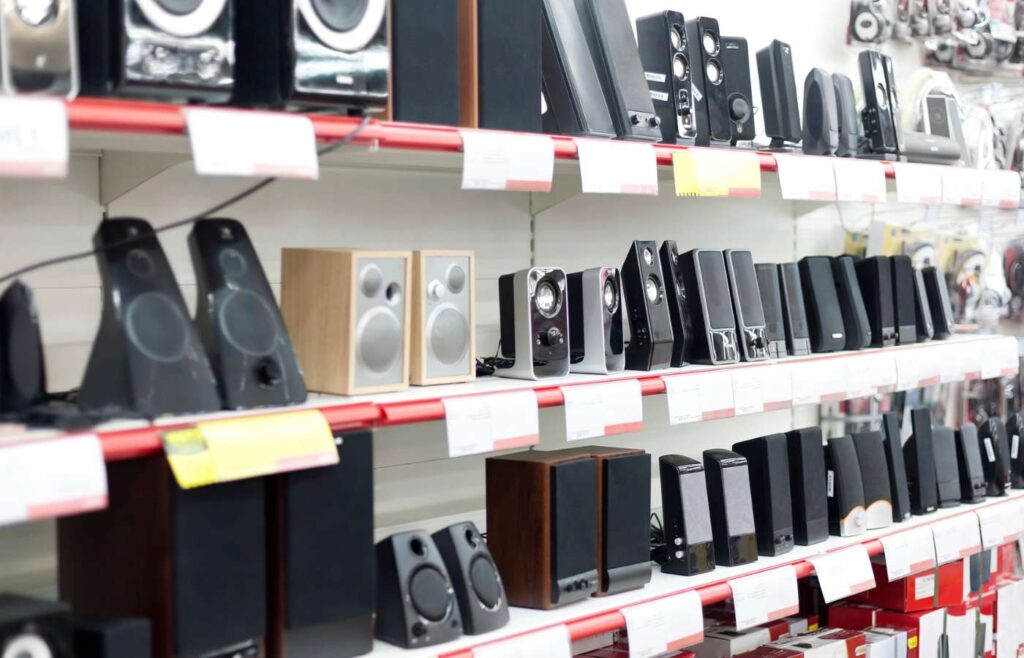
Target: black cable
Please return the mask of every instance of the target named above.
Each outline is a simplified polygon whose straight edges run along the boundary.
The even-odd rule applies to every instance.
[[[37,262],[0,276],[0,283],[18,278],[28,273],[60,264],[90,257],[94,257],[104,252],[119,248],[160,233],[184,226],[190,225],[207,218],[249,197],[277,181],[277,177],[268,177],[256,183],[237,194],[204,211],[184,219],[175,221],[156,228],[150,233],[143,233],[106,246]],[[352,132],[317,151],[318,158],[337,150],[352,142],[363,131],[370,121],[370,116],[366,115]]]

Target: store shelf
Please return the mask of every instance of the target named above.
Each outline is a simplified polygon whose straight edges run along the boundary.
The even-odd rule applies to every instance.
[[[730,580],[785,566],[794,566],[799,579],[809,577],[813,571],[809,558],[862,544],[872,557],[883,553],[881,538],[961,515],[971,514],[980,509],[1004,505],[1024,503],[1024,491],[1013,491],[1008,497],[987,500],[981,504],[942,510],[924,517],[914,517],[906,522],[851,538],[830,537],[826,542],[810,547],[798,547],[786,555],[774,558],[761,558],[753,564],[732,568],[719,567],[709,573],[691,577],[667,575],[655,569],[651,583],[642,589],[602,598],[593,598],[559,609],[548,611],[512,608],[510,624],[495,632],[478,636],[468,636],[447,644],[415,650],[406,650],[378,641],[371,656],[378,658],[472,658],[474,648],[562,624],[567,626],[571,638],[575,641],[625,628],[625,619],[620,612],[622,608],[694,590],[698,592],[704,606],[731,598]]]

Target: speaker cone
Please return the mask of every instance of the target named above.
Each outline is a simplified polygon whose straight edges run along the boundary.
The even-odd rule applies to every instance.
[[[619,292],[614,278],[609,277],[604,283],[603,292],[603,299],[604,305],[609,314],[613,314],[617,311],[620,302],[619,297]]]
[[[38,27],[56,18],[58,11],[58,5],[57,0],[16,0],[15,7],[17,15],[23,22],[32,27]]]
[[[653,304],[660,303],[663,297],[661,284],[657,277],[652,274],[647,278],[645,285],[645,290],[649,301]]]
[[[702,37],[702,45],[707,55],[712,56],[717,55],[719,50],[719,38],[714,32],[706,31]]]
[[[402,339],[402,327],[397,317],[389,310],[379,307],[367,313],[359,322],[357,327],[358,343],[357,355],[360,361],[364,366],[373,372],[382,374],[391,371],[401,355]]]
[[[677,24],[672,24],[670,31],[670,39],[673,49],[679,51],[683,50],[684,39],[682,27]]]
[[[489,610],[495,609],[501,603],[501,588],[499,583],[497,570],[492,562],[485,557],[477,556],[470,567],[469,574],[472,587],[481,603]]]
[[[560,294],[555,284],[549,281],[541,281],[537,286],[535,294],[535,303],[539,311],[544,317],[551,318],[557,315],[561,303]]]
[[[673,58],[672,68],[674,76],[680,80],[685,80],[687,72],[687,64],[685,56],[678,54]]]
[[[447,615],[452,604],[450,585],[444,575],[434,567],[423,567],[414,572],[410,579],[409,594],[412,605],[422,618],[435,623],[444,620]]]
[[[208,31],[224,13],[228,0],[133,0],[144,16],[158,30],[180,37],[192,37],[200,35]]]
[[[203,0],[157,0],[157,4],[171,13],[179,15],[185,15],[194,11],[202,4]]]
[[[707,62],[706,67],[706,76],[708,81],[716,85],[721,83],[722,79],[722,68],[720,63],[717,60],[713,59]]]
[[[6,642],[2,648],[3,650],[2,658],[54,658],[54,655],[50,648],[49,644],[39,636],[32,634],[25,634],[17,636]]]
[[[364,49],[379,31],[384,21],[387,4],[387,0],[295,0],[302,15],[313,34],[328,47],[343,52],[354,52]]]
[[[432,316],[429,323],[428,330],[430,337],[431,350],[438,360],[447,365],[453,365],[459,362],[464,356],[468,349],[469,326],[465,316],[455,308],[449,305],[437,310]]]
[[[179,361],[186,353],[188,346],[188,333],[186,329],[188,320],[167,296],[158,292],[148,292],[140,295],[130,302],[126,311],[126,328],[131,343],[151,360],[166,363]]]
[[[250,356],[264,356],[274,351],[279,341],[279,329],[274,317],[274,312],[263,298],[249,290],[236,290],[231,293],[221,306],[219,314],[225,337],[239,351]]]

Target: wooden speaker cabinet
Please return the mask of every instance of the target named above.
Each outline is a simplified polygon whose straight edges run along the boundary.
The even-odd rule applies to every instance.
[[[475,348],[475,292],[475,257],[473,251],[439,250],[422,250],[413,252],[411,300],[412,307],[411,334],[411,384],[416,385],[454,383],[472,380],[476,377]]]

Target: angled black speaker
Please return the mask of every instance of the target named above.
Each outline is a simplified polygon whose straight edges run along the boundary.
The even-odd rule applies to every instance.
[[[233,409],[303,403],[307,397],[306,386],[284,322],[261,264],[245,229],[240,222],[230,219],[206,219],[195,224],[189,236],[189,244],[197,282],[197,301],[196,324],[217,378],[222,400],[226,408]]]
[[[856,262],[855,267],[864,306],[871,330],[871,347],[888,347],[896,344],[895,309],[893,303],[893,289],[891,260],[885,256],[873,256]]]
[[[1010,459],[1010,472],[1012,489],[1024,489],[1024,454],[1021,449],[1022,434],[1024,436],[1024,413],[1018,411],[1009,413],[1005,424],[1007,436],[1007,442]]]
[[[840,157],[852,157],[858,154],[860,144],[861,132],[860,120],[858,115],[855,94],[852,80],[846,75],[839,73],[832,73],[832,80],[836,101],[838,120],[839,140],[835,154]]]
[[[123,218],[102,221],[93,238],[103,291],[103,309],[101,321],[78,398],[78,405],[87,410],[155,416],[163,414],[198,413],[221,409],[221,401],[215,378],[197,330],[190,319],[176,280],[152,227],[143,219]]]
[[[1008,490],[1012,487],[1011,478],[1011,463],[1006,428],[1001,419],[992,417],[979,426],[978,437],[984,474],[987,484],[986,495],[990,497],[998,497],[1007,495]]]
[[[895,324],[898,344],[902,345],[916,343],[918,339],[917,330],[917,319],[915,295],[915,278],[913,265],[910,257],[906,255],[897,255],[890,257],[892,276],[892,283]]]
[[[870,346],[873,342],[872,329],[855,269],[854,259],[849,256],[839,256],[832,260],[833,275],[835,280],[837,296],[840,307],[846,334],[845,350],[858,350]]]
[[[790,472],[787,439],[784,434],[773,434],[733,444],[733,450],[747,459],[754,510],[754,515],[759,555],[776,556],[791,551],[794,545],[794,522],[789,479],[784,475]]]
[[[704,451],[703,457],[710,509],[717,566],[738,566],[756,561],[758,554],[756,530],[747,460],[736,452],[718,449]]]
[[[704,97],[698,101],[698,107],[704,114],[697,123],[696,145],[706,146],[713,143],[728,144],[732,138],[732,123],[729,117],[727,73],[723,63],[721,36],[718,21],[713,18],[700,16],[686,21],[685,28],[692,69],[691,75],[695,99],[699,94]]]
[[[662,272],[666,280],[667,298],[674,338],[671,365],[675,368],[686,364],[690,358],[693,329],[689,312],[686,285],[675,240],[668,240],[663,242],[659,250]]]
[[[956,452],[961,490],[960,499],[962,503],[974,504],[985,500],[987,486],[977,433],[977,427],[967,422],[956,431]]]
[[[825,454],[820,427],[808,427],[787,432],[788,456],[795,543],[804,546],[816,544],[826,540],[829,535],[829,510],[827,500],[827,488]]]
[[[786,335],[785,308],[782,298],[782,286],[779,274],[779,265],[772,263],[759,263],[754,266],[756,274],[763,312],[765,317],[765,335],[769,357],[777,359],[788,355]]]
[[[11,284],[0,298],[0,413],[17,415],[27,411],[32,407],[46,402],[46,382],[43,346],[37,312],[32,291],[19,280]]]
[[[721,45],[727,95],[727,106],[733,145],[743,141],[752,141],[756,135],[755,128],[750,63],[747,39],[740,37],[721,36]]]
[[[809,324],[812,349],[816,353],[837,351],[845,348],[847,342],[844,322],[831,265],[831,258],[824,256],[804,257],[800,262],[800,275],[803,285],[805,302]]]
[[[934,339],[946,339],[954,332],[954,322],[948,288],[944,274],[934,266],[928,266],[921,270],[924,280],[928,303],[932,315],[933,335]]]
[[[919,342],[927,341],[932,339],[934,335],[934,329],[932,311],[930,306],[924,279],[921,270],[915,268],[913,273],[914,277],[914,303],[917,338]]]
[[[834,155],[838,149],[840,140],[838,109],[834,85],[830,74],[822,68],[815,68],[810,71],[805,79],[804,92],[802,146],[804,154],[821,155]]]
[[[468,521],[452,525],[436,532],[432,536],[450,575],[461,614],[465,634],[476,635],[498,629],[508,623],[509,615],[507,598],[502,581],[485,542],[474,523]]]
[[[852,437],[860,466],[865,498],[866,522],[867,529],[877,529],[891,526],[894,521],[893,516],[892,495],[888,477],[887,458],[881,433],[877,431],[854,433]]]
[[[665,278],[654,241],[634,241],[622,267],[622,282],[631,334],[630,341],[626,348],[626,369],[647,371],[666,368],[671,364],[674,347],[674,335]]]
[[[912,511],[916,515],[922,515],[934,512],[938,508],[936,471],[931,420],[931,410],[927,408],[918,408],[911,411],[913,434],[903,446]]]
[[[774,39],[770,45],[758,51],[756,56],[759,76],[766,134],[771,138],[772,148],[783,148],[787,142],[796,143],[800,141],[802,134],[798,96],[790,45]]]
[[[694,330],[692,345],[694,362],[709,364],[736,363],[740,358],[740,347],[738,343],[736,318],[734,312],[728,275],[722,251],[696,248],[680,257],[687,294],[689,313]]]
[[[659,458],[659,466],[666,551],[665,560],[661,567],[663,573],[688,576],[706,572],[715,568],[715,555],[712,526],[704,467],[702,463],[681,455],[664,455]]]
[[[769,357],[765,318],[752,256],[749,250],[726,249],[724,253],[729,281],[742,357],[744,361],[761,361]]]
[[[938,507],[943,508],[959,506],[962,491],[959,473],[955,435],[953,428],[938,426],[932,430],[938,499]]]
[[[804,298],[804,292],[799,265],[795,263],[785,263],[779,265],[779,277],[781,288],[787,348],[787,352],[791,355],[796,356],[809,355],[812,351],[809,326]]]
[[[826,455],[827,481],[827,495],[829,506],[829,522],[831,534],[844,537],[862,534],[866,529],[865,495],[861,469],[855,445],[850,435],[828,439]]]
[[[898,523],[909,519],[912,515],[906,468],[903,453],[898,414],[894,412],[889,412],[883,415],[881,426],[881,433],[887,460],[886,464],[890,486],[893,520]]]

